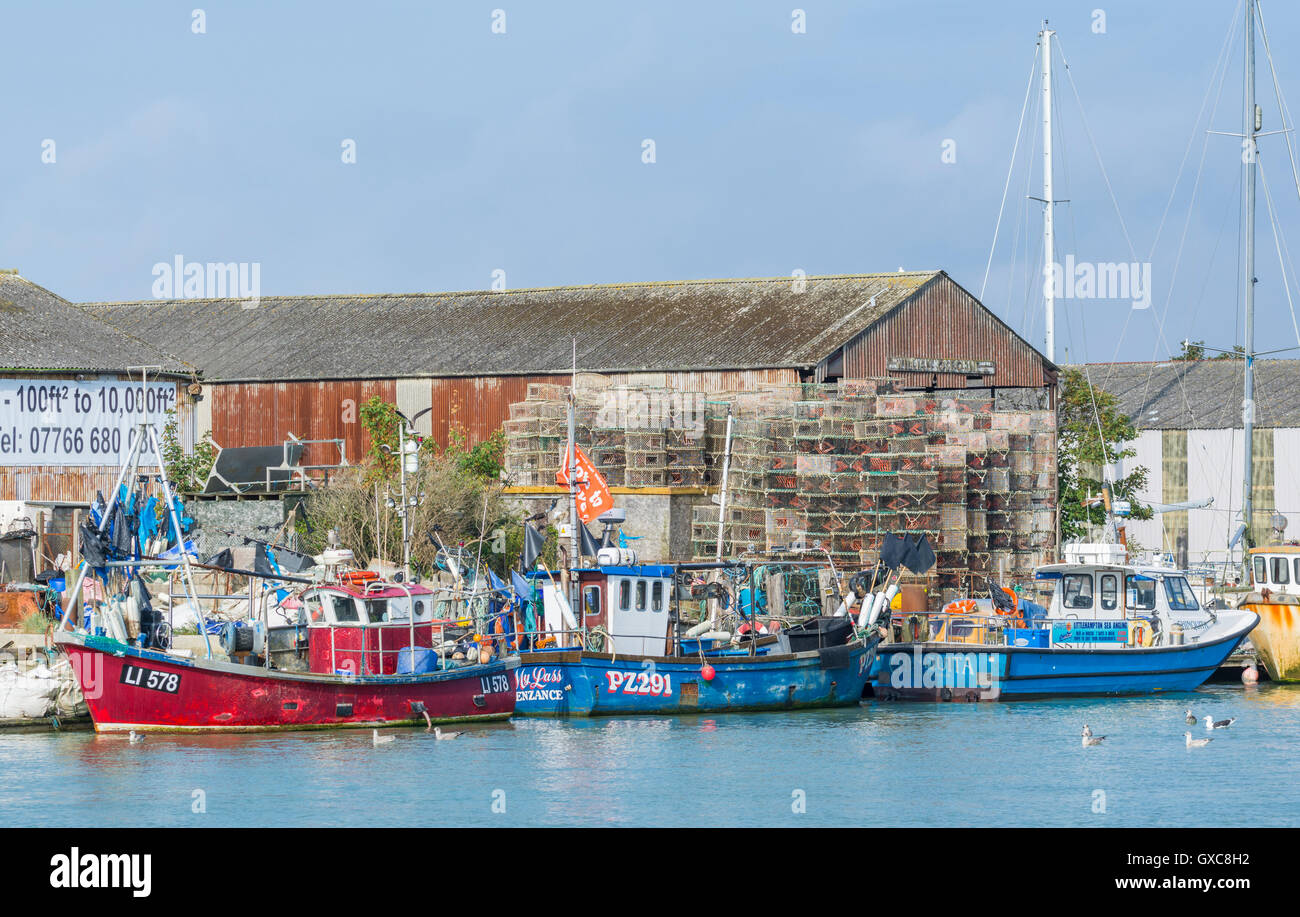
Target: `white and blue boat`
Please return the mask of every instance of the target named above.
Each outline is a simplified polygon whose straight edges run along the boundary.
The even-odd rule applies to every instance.
[[[740,641],[732,631],[679,629],[677,611],[683,571],[668,565],[606,564],[570,571],[578,579],[579,615],[573,615],[565,590],[548,572],[531,572],[540,607],[539,626],[516,671],[516,715],[534,716],[654,715],[796,709],[856,705],[861,701],[881,635],[855,629],[848,618],[817,618],[794,634],[762,634],[762,623],[751,614],[749,632]]]
[[[949,701],[980,701],[1071,696],[1120,695],[1192,691],[1206,681],[1260,620],[1252,610],[1205,609],[1197,599],[1183,572],[1170,566],[1126,564],[1122,545],[1066,545],[1066,562],[1038,567],[1035,579],[1053,585],[1052,596],[1045,607],[993,586],[993,598],[955,601],[938,613],[892,614],[890,629],[893,640],[880,646],[872,687],[877,698]]]

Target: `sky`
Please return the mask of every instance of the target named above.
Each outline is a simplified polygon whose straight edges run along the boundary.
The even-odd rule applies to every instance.
[[[1241,140],[1210,131],[1242,130],[1242,15],[1238,0],[978,2],[566,2],[190,2],[10,3],[4,8],[6,112],[0,134],[0,263],[74,302],[151,299],[159,262],[258,264],[262,295],[412,292],[664,280],[943,269],[1036,346],[1043,346],[1042,204],[1040,93],[1035,81],[1021,121],[1043,19],[1056,31],[1054,124],[1057,260],[1091,264],[1150,264],[1150,307],[1135,310],[1132,296],[1063,299],[1057,309],[1057,362],[1165,359],[1187,337],[1227,351],[1242,341]],[[1300,341],[1261,184],[1257,225],[1257,350],[1292,348]],[[1300,203],[1284,134],[1261,139],[1260,159],[1284,244],[1300,247]],[[1284,100],[1300,100],[1300,7],[1270,0],[1261,4]],[[1265,132],[1282,126],[1261,41],[1258,86]],[[701,315],[702,333],[726,334],[726,316]],[[1283,250],[1292,299],[1299,299],[1288,247]]]

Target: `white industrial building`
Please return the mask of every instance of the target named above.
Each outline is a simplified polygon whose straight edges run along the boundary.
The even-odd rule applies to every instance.
[[[1243,461],[1243,365],[1238,359],[1140,363],[1112,363],[1081,366],[1094,386],[1115,395],[1139,432],[1135,455],[1120,462],[1115,470],[1122,476],[1140,465],[1148,469],[1148,485],[1140,497],[1143,502],[1169,504],[1214,499],[1210,507],[1157,514],[1152,520],[1129,521],[1128,536],[1145,548],[1171,554],[1179,566],[1194,567],[1240,560],[1241,544],[1229,554],[1228,545],[1241,522]],[[1287,517],[1286,537],[1300,538],[1300,386],[1300,360],[1262,360],[1256,362],[1253,462],[1254,534],[1260,543],[1270,537],[1275,511]]]

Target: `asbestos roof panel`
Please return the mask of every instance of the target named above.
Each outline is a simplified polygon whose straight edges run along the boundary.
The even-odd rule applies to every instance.
[[[255,304],[234,299],[203,299],[81,304],[84,309],[135,337],[153,342],[200,368],[208,381],[234,381],[544,374],[571,370],[573,338],[577,338],[577,364],[583,371],[616,372],[812,367],[941,275],[939,271],[818,277],[637,283],[504,291],[336,296],[264,296]]]
[[[2,272],[0,276],[0,370],[119,372],[133,365],[161,366],[168,372],[189,374],[194,368],[155,346],[105,322],[90,311],[69,302],[13,272]]]
[[[1244,368],[1240,359],[1088,364],[1071,367],[1086,371],[1093,385],[1118,397],[1122,409],[1139,429],[1238,429],[1243,426]],[[1269,428],[1300,427],[1300,359],[1256,360],[1254,425]]]

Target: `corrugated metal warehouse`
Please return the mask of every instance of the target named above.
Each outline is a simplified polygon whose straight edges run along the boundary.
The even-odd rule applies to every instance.
[[[1226,546],[1241,521],[1243,455],[1243,367],[1239,359],[1136,363],[1087,364],[1088,376],[1096,387],[1114,394],[1140,433],[1133,445],[1137,455],[1123,461],[1117,471],[1122,475],[1141,465],[1150,473],[1142,501],[1168,504],[1214,498],[1210,507],[1159,514],[1151,520],[1129,522],[1128,532],[1142,547],[1172,554],[1180,567],[1219,564],[1240,558],[1240,546],[1230,554]],[[1258,540],[1269,536],[1274,511],[1288,517],[1287,536],[1300,532],[1300,469],[1293,465],[1300,452],[1300,360],[1257,360],[1254,413],[1253,466],[1254,532]]]

